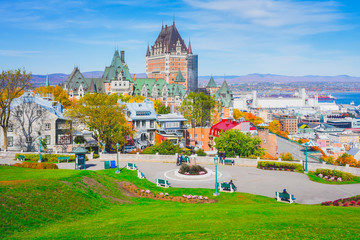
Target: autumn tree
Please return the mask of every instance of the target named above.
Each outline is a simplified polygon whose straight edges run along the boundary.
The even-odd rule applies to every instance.
[[[88,130],[92,131],[97,139],[99,147],[104,150],[104,145],[109,150],[116,148],[115,144],[119,143],[122,147],[125,143],[125,136],[134,134],[127,122],[125,115],[125,105],[120,105],[117,103],[118,95],[114,94],[110,95],[94,93],[96,94],[87,94],[79,100],[77,104],[66,112],[66,116],[80,123],[85,125]]]
[[[236,129],[233,129],[228,131],[220,133],[219,137],[215,138],[216,147],[219,151],[226,152],[226,156],[234,157],[235,156],[247,157],[252,156],[263,156],[265,153],[265,149],[261,148],[261,140],[257,137],[253,137],[249,134],[245,134],[240,131]]]
[[[288,152],[286,153],[281,153],[279,157],[280,158],[282,159],[280,160],[289,161],[294,161],[294,158],[292,154]]]
[[[347,153],[344,153],[344,154],[337,158],[335,162],[336,165],[340,165],[345,166],[346,164],[350,164],[348,165],[355,167],[357,166],[357,160],[351,155]]]
[[[146,99],[146,97],[140,95],[130,96],[132,95],[127,95],[125,96],[121,94],[119,94],[117,98],[123,102],[128,103],[139,103]]]
[[[185,118],[190,122],[193,118],[195,126],[206,126],[208,121],[211,125],[216,118],[216,113],[219,112],[220,105],[213,97],[209,96],[202,92],[198,93],[191,92],[187,96],[183,101],[181,106],[180,111]]]
[[[64,107],[64,108],[68,108],[72,106],[72,102],[69,100],[69,96],[66,90],[65,90],[60,86],[44,86],[34,89],[34,93],[37,94],[38,94],[43,97],[47,97],[49,93],[53,98],[54,100],[61,103]]]
[[[246,112],[241,112],[240,110],[236,109],[234,109],[233,114],[233,118],[236,119],[243,118],[247,121],[251,122],[254,126],[256,126],[262,123],[263,123],[263,119],[254,115],[254,114]]]
[[[0,126],[2,126],[4,139],[3,140],[3,148],[7,151],[7,133],[9,125],[9,120],[11,113],[10,107],[14,99],[20,97],[25,89],[26,90],[31,89],[31,84],[32,74],[25,71],[25,70],[18,69],[16,70],[12,70],[2,71],[0,78]]]
[[[153,103],[154,101],[154,107],[157,114],[167,114],[171,112],[170,108],[169,106],[165,106],[162,102],[158,100],[154,100]]]

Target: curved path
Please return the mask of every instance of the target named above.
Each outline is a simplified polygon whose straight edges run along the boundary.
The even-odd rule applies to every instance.
[[[324,201],[336,200],[337,199],[360,195],[360,184],[336,185],[322,184],[310,181],[306,175],[301,173],[262,170],[252,167],[226,166],[218,165],[218,181],[220,182],[232,180],[237,187],[237,191],[266,196],[274,198],[276,191],[281,191],[285,188],[290,193],[294,195],[297,203],[306,204],[318,204]],[[148,180],[155,183],[157,178],[169,180],[172,187],[195,188],[210,188],[214,189],[215,181],[214,175],[205,178],[197,179],[185,179],[178,176],[174,173],[179,167],[172,163],[144,162],[134,162],[145,175]],[[103,161],[89,161],[87,164],[87,170],[97,170],[104,169],[104,165]],[[74,163],[61,163],[57,165],[63,169],[74,169]],[[12,164],[16,161],[0,159],[0,164]],[[215,172],[215,165],[203,165],[203,166]],[[120,167],[126,166],[126,162],[119,162]],[[223,194],[230,194],[228,193],[220,193]]]

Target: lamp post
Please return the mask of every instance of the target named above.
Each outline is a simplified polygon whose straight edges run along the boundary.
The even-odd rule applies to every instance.
[[[39,140],[39,158],[38,162],[41,162],[41,148],[42,142],[42,138],[40,135]]]
[[[218,158],[216,154],[214,158],[215,170],[215,191],[213,195],[216,196],[220,195],[219,194],[218,189],[217,174],[217,170]]]
[[[119,168],[119,143],[116,144],[117,150],[117,168],[116,173],[120,173]]]
[[[305,148],[305,153],[306,157],[305,162],[305,166],[304,173],[308,173],[307,157],[307,150],[308,146],[306,143]]]

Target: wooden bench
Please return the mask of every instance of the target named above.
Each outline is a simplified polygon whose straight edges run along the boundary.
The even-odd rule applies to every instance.
[[[62,162],[60,161],[62,160],[66,160],[67,162],[68,164],[68,162],[70,158],[71,157],[57,157],[58,163]]]
[[[104,161],[104,169],[109,169],[110,167],[110,161]]]
[[[275,194],[278,202],[279,201],[284,201],[284,200],[289,202],[290,204],[293,203],[296,198],[294,197],[295,196],[287,193],[277,192],[275,192]]]
[[[226,191],[235,192],[236,190],[236,186],[233,184],[228,183],[224,182],[225,183],[220,183],[219,187],[220,189],[220,191]]]
[[[223,160],[223,165],[234,165],[235,161],[236,160],[225,159],[227,160]]]
[[[138,177],[141,179],[145,178],[145,176],[140,170],[136,170],[138,171]]]
[[[137,166],[135,164],[131,163],[127,163],[127,169],[132,170],[137,170]]]
[[[24,155],[18,155],[17,160],[22,161],[23,161],[27,160]]]
[[[157,186],[164,186],[165,188],[170,187],[170,183],[166,180],[160,179],[156,179]]]

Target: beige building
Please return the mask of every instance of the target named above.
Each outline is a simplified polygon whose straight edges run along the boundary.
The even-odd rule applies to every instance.
[[[274,115],[273,118],[274,120],[278,120],[281,126],[281,130],[286,132],[286,131],[290,134],[296,134],[298,129],[298,121],[297,117],[293,116],[281,115]]]

